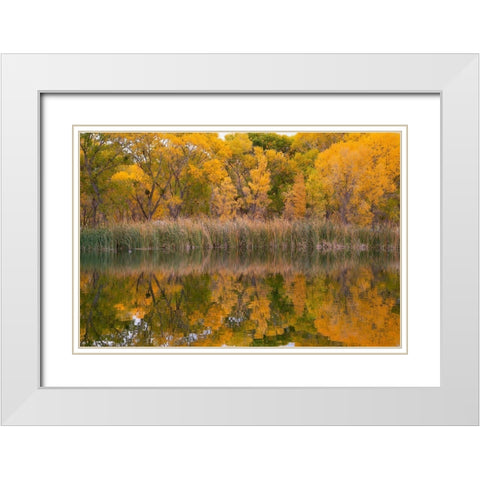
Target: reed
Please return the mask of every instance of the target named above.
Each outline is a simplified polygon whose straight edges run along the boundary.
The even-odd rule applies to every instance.
[[[169,252],[187,252],[198,249],[202,251],[219,250],[242,253],[254,251],[259,252],[268,252],[275,251],[293,253],[298,252],[321,251],[329,252],[345,250],[349,251],[398,252],[400,247],[400,235],[398,227],[385,226],[372,228],[347,225],[341,225],[319,220],[305,219],[293,221],[278,219],[264,221],[245,219],[222,221],[211,219],[187,219],[156,221],[146,223],[116,224],[94,228],[83,228],[80,233],[80,245],[83,252],[151,250],[159,250]]]

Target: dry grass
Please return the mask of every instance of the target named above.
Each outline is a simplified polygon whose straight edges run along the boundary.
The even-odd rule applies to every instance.
[[[339,225],[319,220],[306,220],[290,221],[282,219],[263,221],[244,219],[238,219],[230,221],[223,221],[208,219],[181,219],[146,223],[126,224],[117,224],[106,227],[81,229],[81,251],[100,251],[161,250],[171,252],[187,252],[198,249],[202,251],[207,251],[215,249],[241,253],[254,251],[259,252],[277,251],[284,252],[335,251],[339,250],[358,251],[375,251],[394,252],[399,251],[400,241],[399,229],[394,227],[369,228]]]

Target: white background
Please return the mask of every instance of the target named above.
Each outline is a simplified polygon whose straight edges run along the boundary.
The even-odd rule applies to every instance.
[[[479,479],[480,428],[476,427],[440,427],[244,428],[150,428],[2,427],[0,431],[0,473],[6,479],[125,479],[158,477],[179,479],[188,478],[230,479],[251,478],[313,478],[397,479],[448,478]],[[138,0],[134,3],[123,1],[101,3],[97,0],[84,0],[80,3],[47,0],[41,1],[18,1],[0,4],[0,52],[346,52],[479,52],[480,44],[478,16],[472,0],[438,1],[405,0],[399,4],[373,0],[270,2],[261,3],[257,0],[228,3],[220,0],[162,2]]]

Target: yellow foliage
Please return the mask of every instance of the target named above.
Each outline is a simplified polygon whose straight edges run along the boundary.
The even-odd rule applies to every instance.
[[[400,134],[392,132],[298,132],[280,149],[261,148],[253,135],[241,132],[228,134],[222,139],[217,132],[140,132],[130,133],[113,132],[106,134],[94,133],[82,134],[80,148],[82,225],[88,226],[121,221],[149,221],[166,217],[177,219],[183,216],[203,216],[208,215],[226,220],[242,215],[255,219],[262,219],[283,216],[288,219],[298,219],[306,216],[323,218],[341,223],[364,226],[399,222],[400,172]]]
[[[303,218],[306,213],[306,189],[305,184],[304,177],[302,173],[298,173],[295,179],[294,184],[291,189],[286,196],[285,200],[285,204],[284,217],[288,219],[296,219]]]
[[[353,137],[344,142],[334,144],[329,148],[318,155],[315,166],[316,171],[312,174],[311,183],[321,189],[320,201],[324,202],[329,217],[343,223],[352,223],[363,226],[371,225],[385,195],[393,193],[398,188],[396,176],[399,172],[399,136],[395,134],[372,134],[363,134],[357,138]]]
[[[214,159],[205,161],[203,165],[203,169],[206,174],[208,181],[217,187],[228,175],[228,174],[223,163],[219,159],[215,158]]]
[[[236,133],[232,134],[226,135],[225,139],[228,146],[230,150],[233,155],[241,155],[248,152],[252,150],[252,143],[246,133]]]
[[[400,319],[398,302],[399,296],[391,282],[398,277],[398,272],[378,273],[378,265],[358,265],[354,261],[327,268],[323,267],[314,275],[299,270],[291,263],[263,264],[244,270],[220,267],[211,273],[207,288],[198,266],[189,265],[186,270],[168,265],[149,263],[131,268],[122,266],[108,274],[110,278],[84,269],[80,278],[83,322],[88,322],[92,314],[96,317],[98,333],[103,329],[108,333],[112,317],[122,325],[142,318],[152,334],[154,345],[181,345],[189,332],[194,332],[198,337],[193,346],[248,346],[254,342],[260,345],[266,337],[281,336],[290,327],[288,342],[295,342],[296,346],[313,346],[321,336],[345,346],[398,346],[400,342]],[[93,301],[100,285],[102,286],[98,305]]]
[[[268,326],[268,321],[270,318],[270,301],[263,296],[255,298],[251,301],[249,306],[250,310],[250,320],[254,322],[256,326],[254,338],[259,339],[263,338],[266,333]]]
[[[296,315],[300,316],[304,313],[305,305],[306,307],[307,289],[306,278],[304,274],[296,274],[292,281],[287,284],[287,292],[291,299],[293,303],[294,309]]]
[[[212,211],[222,220],[227,220],[235,217],[240,206],[240,202],[237,198],[237,192],[231,181],[230,177],[226,176],[221,182],[220,185],[213,188],[213,196],[211,206]]]
[[[214,330],[218,329],[222,325],[225,314],[225,312],[221,305],[215,304],[210,306],[204,320],[204,325],[213,329]]]
[[[250,171],[251,180],[248,182],[248,186],[244,187],[245,203],[250,213],[253,218],[263,218],[266,213],[266,209],[271,201],[268,197],[268,192],[270,189],[270,173],[267,167],[267,158],[263,150],[256,146],[254,150],[257,167]]]
[[[347,273],[348,277],[343,281],[350,285],[349,290],[342,289],[342,284],[337,286],[343,297],[339,297],[332,284],[320,302],[314,295],[308,299],[307,304],[315,314],[316,318],[314,323],[319,333],[334,341],[340,342],[347,346],[377,346],[381,345],[396,346],[400,345],[400,315],[391,312],[395,302],[393,298],[384,298],[378,286],[372,286],[373,277],[371,269],[362,269],[354,275]]]

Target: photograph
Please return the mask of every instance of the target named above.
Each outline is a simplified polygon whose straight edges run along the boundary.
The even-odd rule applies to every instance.
[[[299,129],[295,131],[239,131],[80,131],[79,136],[79,167],[80,303],[79,348],[126,348],[145,347],[168,348],[309,348],[396,347],[401,346],[400,283],[401,203],[400,199],[401,131],[308,131]]]

